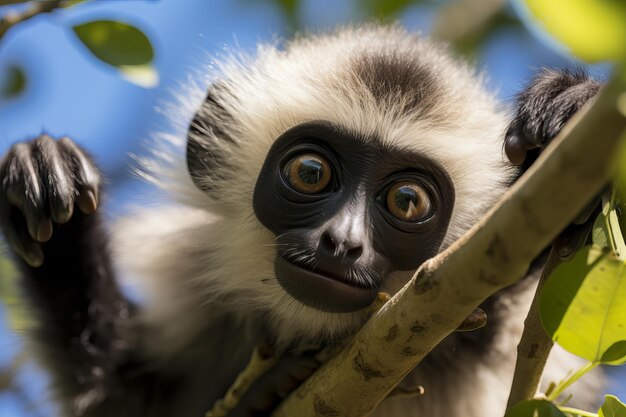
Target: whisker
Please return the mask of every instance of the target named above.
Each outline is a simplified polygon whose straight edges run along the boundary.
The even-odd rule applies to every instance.
[[[266,244],[262,244],[262,246],[268,247],[287,246],[294,245],[291,243],[264,243]]]

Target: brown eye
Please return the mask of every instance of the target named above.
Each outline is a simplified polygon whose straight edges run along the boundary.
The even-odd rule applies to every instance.
[[[415,182],[409,181],[400,181],[392,186],[389,190],[386,197],[387,207],[390,213],[395,217],[403,221],[410,222],[417,222],[425,219],[431,214],[432,210],[431,200],[428,193],[422,186]]]
[[[287,163],[283,169],[283,174],[295,190],[307,194],[311,194],[320,192],[326,188],[330,181],[331,177],[331,169],[329,164],[326,160],[315,154],[304,154],[296,157]]]

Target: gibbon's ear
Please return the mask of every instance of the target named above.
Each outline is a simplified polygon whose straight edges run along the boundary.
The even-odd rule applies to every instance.
[[[217,181],[227,179],[231,170],[225,154],[226,149],[239,146],[227,132],[227,126],[233,122],[233,117],[224,108],[220,102],[220,98],[224,92],[224,87],[220,84],[215,84],[210,87],[205,100],[191,122],[188,131],[186,157],[188,171],[195,185],[203,191],[209,192],[214,190]]]
[[[187,141],[187,168],[192,180],[197,187],[204,191],[210,191],[212,187],[209,186],[208,181],[202,180],[206,173],[210,168],[210,166],[202,155],[206,152],[200,142],[189,133]],[[190,132],[194,128],[190,127]]]

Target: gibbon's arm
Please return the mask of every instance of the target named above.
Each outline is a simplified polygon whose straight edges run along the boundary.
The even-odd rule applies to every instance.
[[[37,347],[45,366],[50,369],[56,394],[65,399],[72,415],[81,413],[87,406],[109,394],[109,387],[119,382],[110,380],[128,347],[128,341],[121,338],[121,331],[129,316],[130,306],[116,283],[107,247],[107,240],[97,208],[101,183],[100,174],[88,155],[68,138],[56,141],[45,134],[33,141],[15,144],[0,163],[0,226],[22,272],[22,282],[27,299],[39,323],[33,334]]]

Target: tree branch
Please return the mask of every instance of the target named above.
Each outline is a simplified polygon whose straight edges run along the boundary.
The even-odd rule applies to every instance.
[[[25,3],[31,0],[0,0],[0,6],[12,5],[16,4]]]
[[[503,9],[506,4],[506,0],[461,0],[444,5],[440,8],[435,20],[432,31],[432,36],[446,41],[452,43],[458,42],[460,40],[467,39],[487,26],[487,22],[498,14]]]
[[[523,400],[533,399],[538,390],[545,365],[554,343],[547,334],[542,325],[539,311],[540,295],[546,281],[556,266],[560,263],[556,248],[553,247],[540,279],[527,317],[524,323],[524,328],[522,336],[517,348],[517,357],[512,386],[508,400],[507,409]]]
[[[354,417],[368,415],[406,375],[442,340],[450,333],[483,301],[498,290],[513,283],[525,274],[530,263],[578,214],[610,179],[609,157],[615,154],[626,127],[626,116],[618,111],[618,102],[626,87],[626,74],[616,77],[601,91],[594,104],[573,119],[521,180],[517,182],[486,217],[447,250],[422,265],[409,283],[369,320],[345,349],[327,363],[284,401],[272,417],[335,415]]]
[[[222,399],[216,402],[210,411],[204,417],[226,417],[235,408],[236,404],[240,401],[241,397],[254,381],[276,364],[277,360],[273,351],[263,346],[261,347],[257,346],[254,350],[251,358],[245,369],[239,375],[233,384]]]
[[[43,1],[33,1],[26,10],[19,12],[12,11],[8,13],[0,19],[0,41],[6,33],[9,30],[14,26],[35,16],[43,13],[47,13],[52,11],[60,6],[61,0],[47,0]],[[0,5],[22,3],[22,1],[10,0],[0,0]]]

